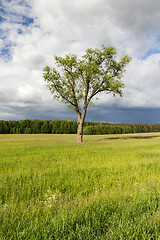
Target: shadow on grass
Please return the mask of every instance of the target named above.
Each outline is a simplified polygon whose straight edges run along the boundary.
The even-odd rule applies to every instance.
[[[106,140],[109,139],[109,140],[114,139],[151,139],[155,138],[160,137],[160,136],[155,135],[151,136],[128,136],[124,135],[126,136],[120,136],[110,137],[106,138]]]

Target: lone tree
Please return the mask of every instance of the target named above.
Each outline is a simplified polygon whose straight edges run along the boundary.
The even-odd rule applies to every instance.
[[[123,95],[122,88],[124,88],[124,83],[120,80],[124,74],[126,65],[131,61],[130,57],[126,55],[121,58],[119,62],[116,59],[117,55],[115,47],[106,47],[102,44],[101,49],[87,49],[85,55],[80,58],[73,54],[64,56],[64,58],[56,56],[54,57],[55,61],[56,69],[55,67],[51,69],[49,66],[45,66],[43,77],[46,82],[49,89],[56,99],[64,102],[69,108],[74,109],[77,114],[78,121],[77,136],[77,141],[82,143],[83,137],[83,126],[88,106],[92,99],[97,95],[102,92],[111,93],[115,96],[116,94]]]

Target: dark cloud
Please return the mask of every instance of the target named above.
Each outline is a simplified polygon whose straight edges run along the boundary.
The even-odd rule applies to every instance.
[[[159,123],[160,121],[160,108],[153,109],[151,108],[113,108],[115,107],[109,108],[103,108],[97,107],[99,108],[94,107],[93,109],[89,109],[88,114],[86,120],[91,121],[107,122],[118,123]]]

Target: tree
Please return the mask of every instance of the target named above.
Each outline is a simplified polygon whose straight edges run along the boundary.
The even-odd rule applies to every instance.
[[[46,120],[42,123],[44,124],[41,126],[41,133],[45,133],[49,134],[50,132],[49,123],[50,122]]]
[[[126,55],[121,58],[119,62],[116,60],[117,56],[116,48],[112,47],[105,47],[103,44],[100,49],[87,49],[85,55],[79,58],[74,54],[66,55],[64,58],[56,56],[54,57],[55,61],[55,65],[52,69],[48,66],[44,67],[43,77],[46,82],[49,89],[55,98],[64,102],[69,108],[73,109],[77,114],[78,121],[77,136],[77,141],[82,143],[83,135],[83,126],[87,111],[89,105],[95,96],[102,92],[111,93],[114,95],[118,94],[122,97],[122,89],[124,86],[123,82],[120,80],[124,74],[126,65],[131,61],[130,57]]]
[[[42,121],[40,120],[34,119],[36,120],[32,120],[30,124],[31,132],[31,133],[38,134],[40,133],[41,129]]]

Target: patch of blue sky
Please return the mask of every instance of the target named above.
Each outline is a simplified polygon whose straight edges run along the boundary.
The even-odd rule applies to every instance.
[[[158,35],[157,38],[157,42],[160,42],[160,35]]]
[[[12,56],[11,50],[11,46],[9,45],[7,45],[3,47],[0,51],[0,57],[4,59],[6,62],[10,60],[11,60]]]
[[[139,57],[140,60],[144,60],[152,55],[156,54],[160,54],[160,35],[158,35],[154,32],[150,31],[152,32],[147,33],[146,35],[147,39],[150,38],[154,38],[156,43],[156,45],[149,48],[143,56]]]
[[[31,9],[31,1],[30,0],[26,0],[25,2],[25,0],[21,0],[19,3],[19,5],[25,6],[27,8]]]
[[[2,29],[0,29],[0,39],[4,40],[4,38],[5,40],[7,36],[6,35]]]
[[[0,1],[0,19],[3,20],[3,18],[7,17],[7,19],[8,19],[10,23],[17,23],[22,24],[28,26],[34,22],[34,18],[30,17],[28,17],[24,15],[20,12],[15,12],[11,9],[6,7],[4,1],[2,5],[1,3],[1,0]],[[26,14],[28,14],[31,8],[31,6],[29,0],[25,1],[26,0],[19,0],[19,1],[18,5],[24,8],[25,10],[26,8]],[[11,2],[11,0],[4,0],[7,2]],[[18,21],[16,20],[19,19]],[[14,19],[15,17],[15,21]]]
[[[150,56],[155,54],[159,54],[160,53],[160,49],[158,49],[150,48],[144,56],[142,56],[141,60],[144,60]]]
[[[11,13],[10,16],[11,17],[7,20],[11,23],[15,23],[20,24],[26,26],[28,26],[34,23],[34,18],[28,17],[24,15],[13,13]]]
[[[34,18],[29,18],[25,16],[23,16],[22,26],[23,25],[28,26],[34,23]]]
[[[0,5],[0,14],[4,14],[5,12],[2,5]]]
[[[7,56],[5,55],[9,56],[10,54],[10,48],[8,47],[4,47],[6,48],[2,48],[1,51],[1,56]]]
[[[17,32],[19,35],[23,34],[23,32],[21,28],[20,27],[17,31]]]
[[[18,34],[23,34],[23,28],[26,27],[26,29],[31,25],[34,23],[34,18],[33,18],[27,14],[30,13],[27,11],[31,8],[30,4],[30,0],[24,1],[26,0],[19,0],[18,3],[19,6],[22,6],[27,9],[26,12],[26,16],[24,13],[18,12],[17,13],[5,7],[5,3],[8,3],[12,1],[10,0],[4,0],[2,3],[1,0],[0,1],[0,23],[7,22],[8,26],[10,25],[8,24],[18,24],[19,26],[19,27],[17,31]],[[11,42],[10,43],[8,39],[7,41],[9,34],[10,30],[8,27],[6,30],[1,28],[1,25],[0,27],[0,39],[4,40],[3,41],[3,45],[1,49],[0,50],[0,58],[3,58],[5,61],[9,61],[12,57],[12,50],[15,43]]]

